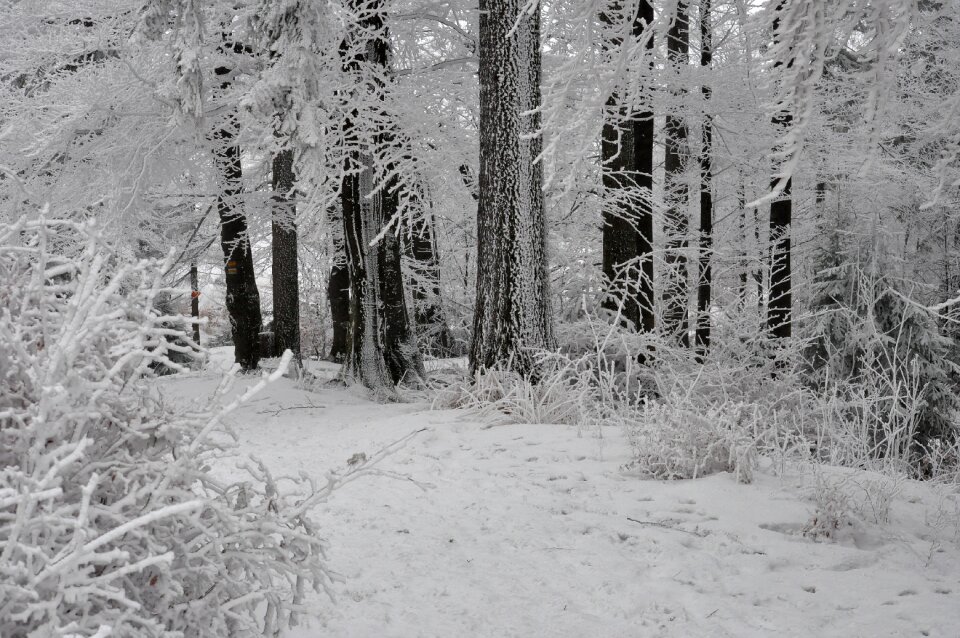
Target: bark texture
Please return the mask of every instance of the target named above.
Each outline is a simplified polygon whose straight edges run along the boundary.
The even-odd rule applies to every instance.
[[[275,155],[272,166],[273,206],[272,229],[272,267],[274,334],[274,355],[279,356],[286,350],[291,350],[297,362],[301,361],[298,260],[298,240],[296,222],[296,205],[293,195],[295,179],[293,164],[293,150],[285,149]]]
[[[479,26],[480,142],[477,291],[470,365],[472,371],[510,361],[512,368],[524,375],[536,374],[532,351],[553,346],[552,318],[550,312],[541,164],[535,161],[541,151],[540,124],[540,29],[539,5],[525,13],[526,0],[481,0]]]
[[[689,222],[688,207],[689,190],[684,180],[688,151],[688,128],[684,118],[675,114],[667,114],[665,122],[665,190],[668,206],[665,218],[665,256],[666,268],[663,295],[664,302],[663,321],[665,332],[675,338],[681,346],[689,346],[688,323],[689,290],[687,256]],[[677,5],[675,15],[668,32],[667,41],[668,60],[675,73],[679,74],[682,67],[687,65],[689,53],[689,27],[686,1],[680,0]],[[679,96],[682,90],[674,89],[674,94]]]

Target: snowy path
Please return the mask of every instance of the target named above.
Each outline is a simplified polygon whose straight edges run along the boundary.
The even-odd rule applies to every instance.
[[[895,505],[890,525],[859,524],[840,542],[814,542],[798,534],[812,510],[799,477],[781,479],[760,471],[753,485],[738,485],[729,474],[672,484],[644,480],[621,469],[629,453],[620,431],[607,427],[602,438],[564,426],[485,426],[461,411],[433,412],[418,404],[378,405],[363,399],[358,391],[334,388],[305,393],[283,379],[233,416],[244,450],[261,456],[277,473],[307,472],[319,476],[359,452],[370,454],[417,428],[429,427],[380,466],[432,485],[426,492],[409,481],[367,476],[336,493],[318,516],[329,544],[330,566],[344,577],[335,606],[323,597],[316,598],[317,618],[295,636],[391,637],[548,636],[567,637],[618,636],[960,636],[960,555],[955,518],[938,527],[924,524],[938,513],[932,488],[908,483]],[[213,385],[183,378],[165,383],[168,392],[195,396]]]

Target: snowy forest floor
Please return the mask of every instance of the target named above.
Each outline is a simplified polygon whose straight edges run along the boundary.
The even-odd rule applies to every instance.
[[[878,524],[869,513],[884,505],[868,497],[877,476],[840,469],[821,470],[851,486],[850,521],[829,540],[803,536],[815,510],[811,497],[815,473],[796,466],[777,473],[768,458],[749,485],[740,485],[727,473],[690,481],[657,482],[625,469],[631,454],[623,432],[614,427],[582,432],[570,426],[506,425],[491,427],[465,411],[431,411],[426,403],[379,404],[366,399],[361,389],[329,386],[308,392],[284,377],[230,416],[243,452],[260,456],[276,475],[305,472],[320,479],[359,452],[370,455],[414,430],[426,428],[378,466],[418,481],[368,475],[340,489],[314,514],[328,543],[329,567],[344,579],[335,585],[336,603],[321,594],[310,599],[316,611],[291,637],[540,636],[560,637],[733,636],[959,636],[960,632],[960,543],[956,489],[908,481],[897,484],[888,522]],[[207,372],[163,378],[158,384],[169,398],[199,397],[213,391],[229,352],[218,351]],[[256,381],[245,378],[236,384],[239,392]],[[857,486],[865,496],[855,504]]]

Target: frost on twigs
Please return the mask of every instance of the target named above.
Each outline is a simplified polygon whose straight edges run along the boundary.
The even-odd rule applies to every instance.
[[[292,622],[307,588],[321,588],[327,583],[319,541],[306,509],[322,490],[299,480],[297,495],[282,491],[263,465],[250,465],[242,483],[219,482],[208,473],[211,462],[226,452],[210,436],[222,432],[221,419],[242,401],[223,402],[232,380],[228,378],[210,405],[173,406],[148,384],[155,363],[178,369],[168,354],[183,347],[177,317],[158,316],[153,305],[160,286],[161,263],[122,260],[90,225],[40,219],[0,227],[0,635],[12,638],[23,636],[218,636],[273,635]]]
[[[748,405],[725,403],[709,407],[704,412],[684,407],[688,402],[681,397],[672,396],[648,404],[640,409],[638,418],[627,423],[627,432],[634,455],[631,466],[660,479],[693,479],[720,472],[732,472],[740,483],[751,483],[757,462],[759,436],[755,425],[755,413]]]

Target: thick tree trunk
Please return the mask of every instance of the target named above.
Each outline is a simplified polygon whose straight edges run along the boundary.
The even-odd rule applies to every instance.
[[[708,114],[704,114],[700,160],[700,251],[698,285],[696,343],[699,356],[704,358],[710,346],[711,326],[710,310],[712,291],[712,271],[711,267],[713,238],[712,161],[712,117]],[[711,10],[710,0],[701,0],[700,11],[701,51],[701,67],[708,68],[712,62],[712,47]],[[711,95],[711,88],[706,83],[700,88],[704,101],[708,106]]]
[[[399,237],[393,232],[387,232],[374,249],[379,252],[378,262],[379,266],[380,295],[383,305],[386,349],[384,355],[393,382],[398,383],[403,380],[414,381],[424,378],[425,374],[413,324],[406,304]],[[380,227],[386,225],[399,211],[399,197],[397,179],[386,188],[381,200],[383,207],[379,222]],[[393,135],[384,134],[380,142],[385,146],[393,145]]]
[[[236,142],[238,127],[236,114],[232,113],[224,118],[213,135],[215,144],[214,157],[221,184],[217,204],[221,227],[221,247],[223,252],[226,284],[226,304],[230,319],[236,361],[245,370],[257,369],[260,357],[259,336],[262,322],[259,292],[257,286],[246,220],[241,207],[242,179],[241,154]],[[216,70],[217,75],[226,75],[231,70],[221,67]]]
[[[344,223],[340,207],[336,207],[335,212],[331,212],[328,220],[331,226],[333,238],[332,243],[333,257],[327,289],[332,327],[332,341],[329,356],[331,360],[340,363],[344,362],[348,349],[348,340],[350,332],[350,290],[351,284],[343,233]]]
[[[792,208],[792,178],[787,177],[781,195],[770,204],[770,243],[771,247],[769,296],[767,308],[767,327],[770,335],[776,338],[789,338],[792,332],[791,237]],[[774,115],[773,123],[778,132],[785,133],[792,124],[792,114],[783,110]],[[776,8],[773,26],[773,35],[776,42],[779,38],[780,24],[779,12],[783,9],[783,2]],[[776,189],[784,177],[776,170],[771,182],[771,190]],[[777,169],[786,166],[787,161],[777,161]],[[781,65],[778,60],[774,68]],[[794,63],[790,60],[788,66]]]
[[[683,117],[673,114],[667,114],[665,124],[665,190],[668,206],[665,221],[666,270],[663,294],[664,301],[663,320],[665,333],[674,337],[683,347],[689,346],[688,323],[689,283],[686,251],[689,226],[688,204],[689,190],[684,180],[685,165],[688,154],[688,128]],[[668,60],[675,73],[680,73],[682,68],[687,65],[689,52],[689,28],[686,1],[680,0],[677,5],[676,14],[668,32],[667,41]],[[682,89],[674,89],[674,95],[680,96]]]
[[[394,136],[383,123],[372,139],[360,140],[354,122],[348,120],[344,125],[345,142],[351,148],[345,165],[341,196],[347,264],[351,284],[350,325],[345,371],[372,389],[384,390],[403,380],[415,380],[426,376],[404,299],[399,240],[391,231],[375,242],[380,231],[398,210],[396,179],[379,190],[375,188],[374,152],[396,143]],[[384,26],[382,0],[353,0],[352,7],[357,14],[361,33],[368,38],[364,43],[363,51],[344,61],[346,71],[355,73],[364,85],[357,89],[384,100],[386,88],[381,78],[388,63],[388,40]],[[385,112],[376,114],[381,122],[390,119]],[[362,74],[364,66],[380,73]],[[356,111],[352,117],[361,117]]]
[[[535,162],[541,150],[540,125],[540,20],[539,5],[526,14],[526,0],[480,0],[479,37],[480,126],[480,171],[479,180],[477,292],[470,362],[471,371],[508,362],[516,372],[535,375],[534,350],[553,347],[552,319],[550,309],[542,183],[542,164]]]
[[[273,204],[272,235],[272,259],[274,338],[274,355],[279,356],[286,350],[291,350],[297,362],[301,361],[299,301],[296,205],[293,196],[295,178],[293,168],[293,150],[285,149],[275,155],[272,166]]]

